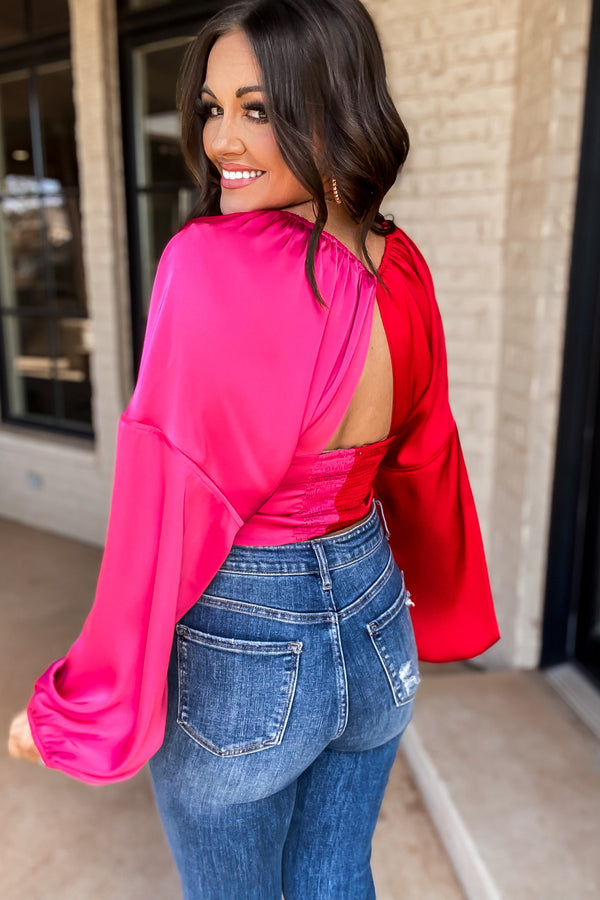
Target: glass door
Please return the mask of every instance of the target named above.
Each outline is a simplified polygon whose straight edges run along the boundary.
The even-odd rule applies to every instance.
[[[194,15],[190,16],[188,4],[173,4],[172,8],[188,16],[178,21],[173,15],[169,21],[164,17],[163,3],[151,3],[157,10],[157,19],[145,0],[140,0],[133,5],[121,3],[120,30],[120,61],[122,96],[124,157],[128,222],[134,368],[137,373],[145,329],[152,283],[160,255],[169,240],[189,217],[196,199],[196,189],[186,169],[179,143],[179,114],[176,108],[176,81],[185,49],[200,28],[203,20],[211,10],[203,4],[194,4]]]
[[[587,80],[578,187],[573,236],[561,395],[553,492],[543,632],[542,667],[575,659],[600,686],[600,165],[600,0],[593,0]]]
[[[581,587],[575,646],[575,655],[579,662],[600,682],[600,284],[596,296],[596,323],[593,348],[592,370],[594,383],[592,392],[595,397],[590,419],[590,444],[589,479],[587,503],[587,517],[583,542]],[[600,257],[600,244],[596,250]],[[600,205],[600,195],[596,201]]]

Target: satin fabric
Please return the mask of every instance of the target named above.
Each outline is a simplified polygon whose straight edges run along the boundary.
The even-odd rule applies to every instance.
[[[105,549],[92,608],[74,645],[37,679],[27,710],[35,742],[46,765],[88,783],[101,784],[131,778],[158,749],[163,741],[167,703],[166,677],[175,624],[198,599],[224,561],[242,527],[252,543],[252,521],[262,536],[270,503],[284,511],[279,489],[298,456],[318,454],[335,432],[356,388],[367,354],[375,301],[379,302],[395,362],[394,439],[374,482],[375,495],[382,500],[391,533],[391,546],[415,600],[415,629],[422,659],[463,658],[482,651],[498,637],[478,522],[448,401],[443,334],[428,269],[411,241],[399,230],[388,238],[382,272],[390,294],[343,244],[325,233],[320,240],[314,269],[327,309],[317,304],[305,274],[306,249],[312,226],[294,214],[275,210],[192,220],[170,241],[161,258],[154,283],[138,382],[118,425],[115,472]],[[273,543],[286,542],[281,515]]]

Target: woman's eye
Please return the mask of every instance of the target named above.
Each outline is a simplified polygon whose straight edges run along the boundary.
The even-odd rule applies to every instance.
[[[265,107],[261,104],[244,104],[243,107],[246,111],[249,118],[259,122],[269,122]]]
[[[217,105],[215,103],[198,99],[195,104],[196,111],[201,118],[201,119],[205,120],[209,118],[216,117],[222,112],[221,108]]]
[[[221,117],[224,113],[223,108],[214,102],[202,100],[196,100],[196,111],[201,117],[205,121],[211,118]],[[248,103],[242,105],[245,115],[253,121],[263,123],[269,121],[264,105],[259,103]]]

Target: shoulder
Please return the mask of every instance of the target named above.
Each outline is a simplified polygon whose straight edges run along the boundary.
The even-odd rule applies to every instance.
[[[385,265],[381,273],[384,282],[392,294],[401,294],[407,291],[421,307],[426,308],[437,307],[433,280],[429,267],[423,254],[413,239],[402,229],[396,225],[387,238]]]
[[[394,224],[393,229],[386,238],[386,259],[388,263],[392,263],[392,273],[402,271],[408,272],[412,271],[417,275],[427,281],[431,282],[431,274],[426,259],[416,243],[405,230]]]
[[[303,238],[301,231],[293,228],[293,222],[281,210],[260,210],[223,215],[198,217],[190,220],[172,237],[166,246],[163,255],[166,259],[189,264],[206,261],[208,252],[216,252],[219,259],[225,258],[226,254],[234,253],[236,257],[253,255],[275,249],[279,250],[283,246],[289,244],[290,232],[295,231]]]

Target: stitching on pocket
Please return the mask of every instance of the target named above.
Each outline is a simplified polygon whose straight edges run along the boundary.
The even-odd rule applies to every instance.
[[[379,618],[368,623],[366,627],[373,646],[381,663],[392,693],[396,706],[404,705],[412,700],[420,681],[416,648],[413,637],[412,647],[409,647],[404,634],[400,632],[400,645],[397,649],[402,656],[403,660],[400,664],[393,657],[385,641],[385,629],[399,614],[404,613],[410,617],[407,601],[409,596],[403,581],[403,587],[399,595],[391,605]]]
[[[194,741],[212,754],[222,757],[238,756],[281,744],[289,718],[296,689],[300,657],[303,647],[302,641],[265,642],[241,640],[214,636],[177,624],[178,681],[178,697],[177,722]],[[190,683],[191,677],[189,651],[195,645],[206,648],[210,652],[224,652],[238,658],[271,658],[274,662],[279,656],[283,664],[277,671],[278,679],[265,702],[271,704],[268,709],[264,705],[260,711],[262,718],[256,729],[262,733],[251,736],[244,742],[221,739],[217,744],[208,735],[200,733],[198,720],[202,713],[193,710],[194,688]],[[218,716],[218,707],[212,709],[213,716]],[[210,729],[210,710],[208,711],[209,723],[203,727]],[[240,703],[242,698],[238,697],[236,702]]]

